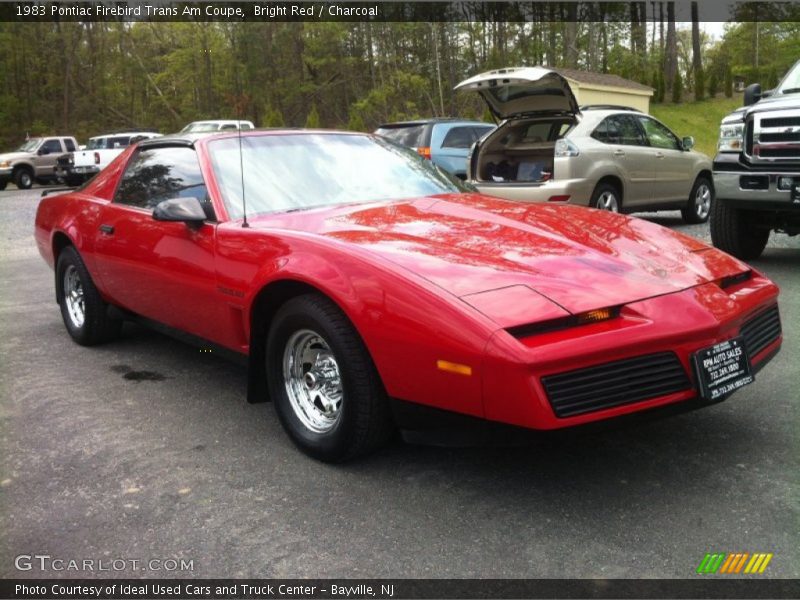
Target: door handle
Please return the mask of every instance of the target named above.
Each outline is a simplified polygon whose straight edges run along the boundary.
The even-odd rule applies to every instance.
[[[111,235],[114,233],[114,226],[105,224],[101,224],[99,228],[101,232],[106,234]]]
[[[614,156],[621,157],[625,156],[625,152],[622,150],[619,149],[614,151]]]

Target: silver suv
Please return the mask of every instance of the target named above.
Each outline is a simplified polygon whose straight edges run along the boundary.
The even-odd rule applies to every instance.
[[[648,115],[626,107],[600,105],[579,107],[566,79],[554,71],[540,67],[495,70],[473,77],[459,84],[455,89],[478,91],[501,124],[496,130],[475,144],[470,154],[467,179],[483,193],[519,201],[581,204],[605,210],[625,212],[680,209],[686,222],[701,223],[708,219],[714,196],[711,158],[692,149],[694,142],[691,137],[680,139],[662,123]]]

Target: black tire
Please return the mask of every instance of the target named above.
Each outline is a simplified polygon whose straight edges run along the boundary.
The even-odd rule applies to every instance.
[[[325,462],[339,462],[367,454],[387,442],[393,432],[388,400],[378,373],[360,336],[344,313],[331,301],[319,294],[308,294],[292,298],[279,309],[272,322],[266,341],[266,368],[268,388],[281,423],[294,443],[305,453],[312,457]],[[297,393],[291,392],[295,401],[291,400],[286,380],[299,381],[285,375],[285,355],[295,349],[295,340],[308,332],[315,334],[327,345],[326,351],[317,351],[314,365],[307,370],[302,362],[300,368],[305,374],[301,391],[320,389],[308,386],[307,377],[314,374],[322,356],[332,357],[335,362],[340,401],[333,417],[324,425],[330,429],[315,430],[305,422],[298,407]],[[321,407],[323,401],[318,396],[312,403]],[[312,397],[315,391],[307,391]]]
[[[108,317],[108,304],[104,302],[93,282],[89,273],[76,249],[71,246],[66,246],[59,255],[56,267],[56,280],[58,300],[65,326],[72,339],[80,345],[89,346],[112,340],[119,335],[122,324],[121,320]],[[83,319],[80,323],[71,313],[67,296],[70,291],[64,278],[69,274],[76,277],[82,291],[83,311]]]
[[[615,186],[609,183],[599,183],[594,190],[590,202],[591,207],[612,212],[621,212],[622,208],[622,195],[619,189]]]
[[[6,189],[7,185],[7,180],[0,180],[0,191],[2,191]]]
[[[26,167],[18,167],[14,173],[14,181],[17,188],[23,190],[31,189],[34,180],[32,171]]]
[[[82,176],[66,176],[65,181],[66,185],[70,187],[77,187],[83,184],[85,180]]]
[[[686,206],[680,210],[684,221],[690,224],[698,224],[707,222],[714,203],[714,190],[712,182],[706,177],[700,176],[696,180],[691,192]]]
[[[717,201],[712,204],[710,218],[710,234],[714,246],[742,260],[750,260],[758,258],[763,252],[769,239],[770,230],[754,225],[752,219],[748,219],[748,211],[751,217],[753,212],[731,207],[726,201]]]

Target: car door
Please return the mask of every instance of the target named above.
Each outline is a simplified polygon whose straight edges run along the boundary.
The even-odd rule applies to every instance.
[[[618,114],[607,117],[604,123],[607,128],[606,142],[609,146],[610,157],[617,166],[625,184],[623,204],[626,208],[649,203],[652,198],[652,190],[655,180],[655,166],[651,148],[647,146],[643,131],[637,121],[630,114]]]
[[[96,259],[97,271],[103,287],[114,303],[137,314],[207,339],[217,342],[221,310],[215,276],[215,248],[216,222],[195,151],[189,146],[146,146],[134,152],[122,176],[112,201],[102,209],[96,245]],[[172,197],[198,197],[210,218],[198,227],[179,222],[156,221],[151,214],[158,203]]]
[[[656,167],[656,183],[653,200],[655,203],[668,202],[685,202],[689,196],[693,183],[693,167],[691,159],[684,150],[681,142],[666,126],[651,117],[641,115],[637,117],[645,132],[649,146],[653,148]]]
[[[60,138],[47,138],[39,147],[36,154],[32,159],[34,166],[36,177],[53,177],[57,159],[64,151]]]

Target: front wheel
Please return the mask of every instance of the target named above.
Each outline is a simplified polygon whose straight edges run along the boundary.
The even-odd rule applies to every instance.
[[[711,207],[710,224],[710,234],[714,246],[742,260],[749,260],[758,258],[763,252],[769,239],[770,229],[753,225],[753,212],[733,207],[723,200],[714,202]]]
[[[74,341],[81,345],[90,346],[111,340],[119,334],[123,321],[108,317],[108,304],[104,302],[78,252],[73,246],[67,246],[59,255],[56,270],[58,299],[64,323],[68,332]]]
[[[357,331],[338,307],[325,297],[317,294],[308,294],[291,299],[278,311],[271,325],[267,340],[266,367],[269,390],[281,423],[295,444],[308,455],[326,462],[338,462],[366,454],[386,442],[391,435],[391,422],[388,401],[377,371]]]
[[[18,168],[14,175],[14,182],[18,189],[22,190],[26,190],[31,188],[33,183],[33,176],[31,172],[26,168]]]
[[[714,191],[711,183],[706,177],[699,177],[696,181],[690,194],[687,205],[681,210],[682,216],[685,222],[692,224],[698,224],[706,222],[709,218],[712,204],[714,200]]]

